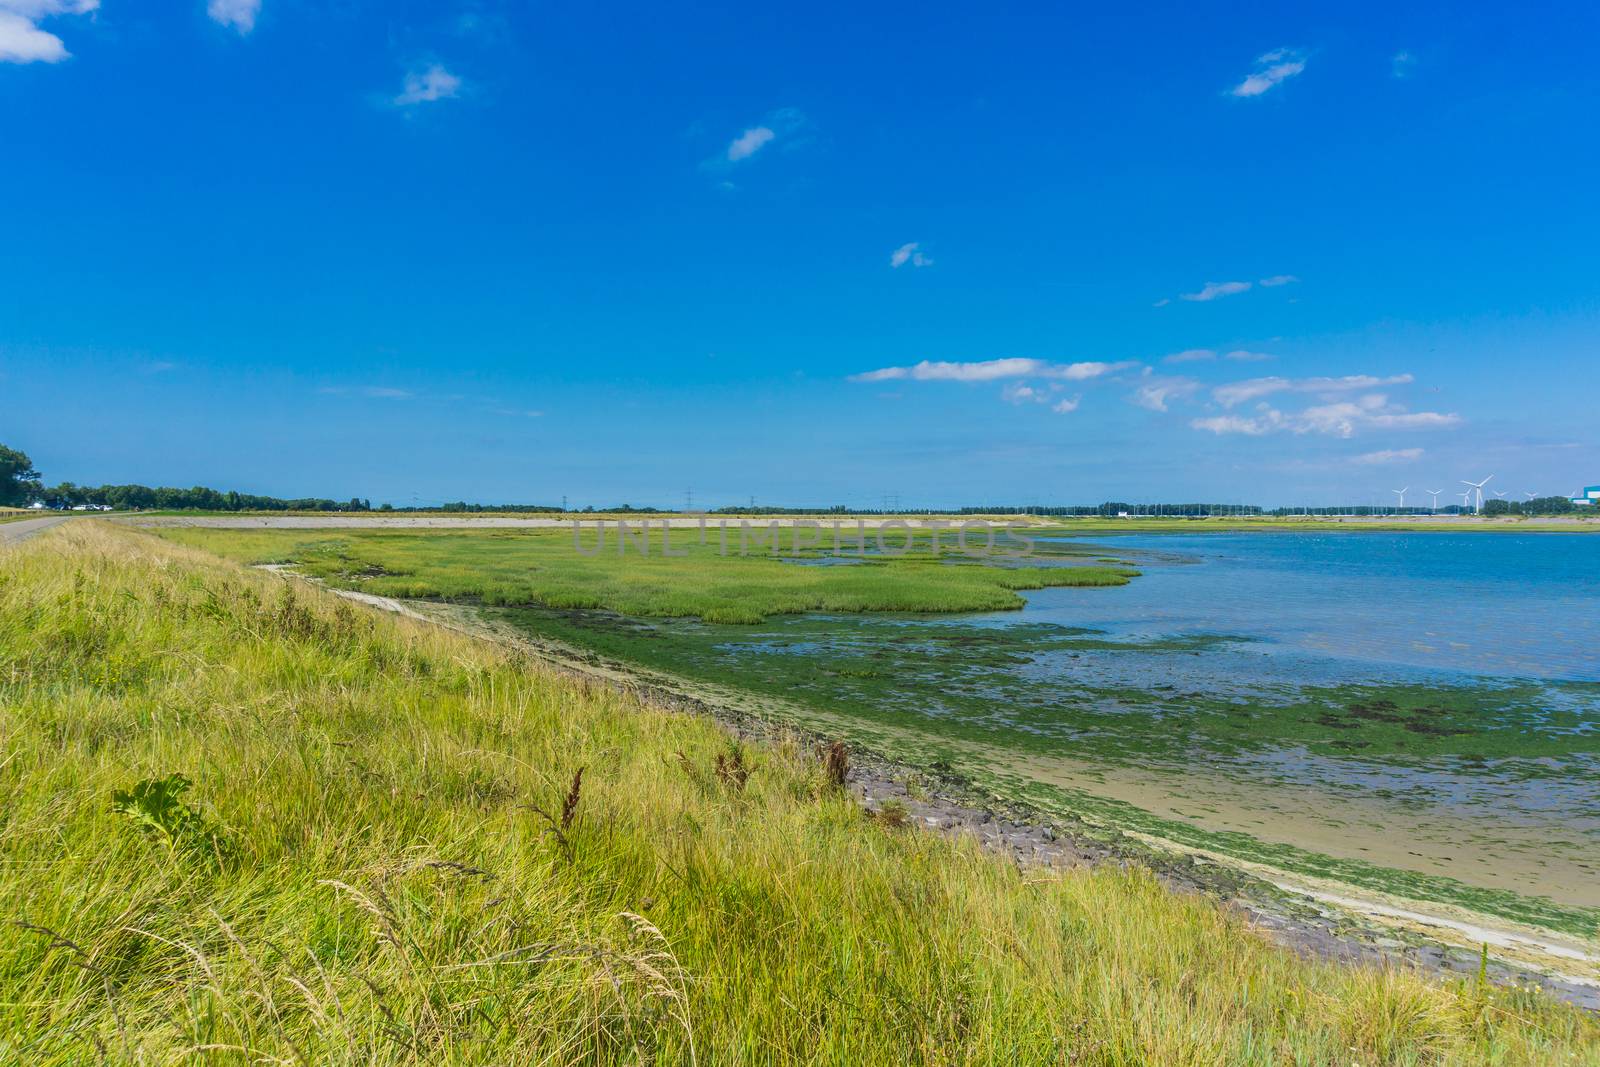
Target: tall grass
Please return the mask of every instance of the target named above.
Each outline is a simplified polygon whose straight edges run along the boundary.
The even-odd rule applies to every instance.
[[[866,820],[810,753],[792,745],[739,749],[714,725],[539,672],[503,650],[404,620],[378,616],[167,543],[90,522],[68,524],[0,555],[0,902],[0,1063],[432,1064],[633,1063],[1525,1064],[1600,1063],[1600,1031],[1590,1019],[1525,992],[1436,983],[1409,973],[1314,964],[1271,946],[1209,900],[1172,894],[1142,869],[1023,873],[967,844]]]

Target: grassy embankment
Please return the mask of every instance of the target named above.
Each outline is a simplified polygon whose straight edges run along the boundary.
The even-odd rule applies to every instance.
[[[1306,962],[1271,946],[1205,899],[1173,896],[1141,870],[1024,874],[966,844],[870,821],[794,747],[738,750],[714,725],[536,672],[495,646],[334,602],[332,598],[140,535],[77,522],[0,554],[0,785],[8,801],[0,828],[0,1061],[35,1064],[128,1063],[895,1062],[1254,1063],[1600,1063],[1600,1026],[1530,993]],[[188,793],[152,786],[179,772],[195,780]]]
[[[660,530],[652,529],[650,555],[641,555],[635,545],[619,554],[615,532],[594,557],[576,550],[571,530],[366,530],[308,531],[171,528],[160,534],[246,563],[295,562],[297,571],[342,587],[390,597],[472,599],[487,604],[531,604],[560,609],[602,609],[639,617],[699,617],[714,623],[756,623],[770,616],[811,612],[963,612],[1020,608],[1024,602],[1016,591],[1056,586],[1111,586],[1124,584],[1139,573],[1123,565],[994,566],[972,560],[949,547],[936,558],[924,537],[912,538],[911,551],[904,558],[866,558],[848,565],[819,566],[774,559],[752,541],[742,556],[739,529],[730,529],[725,557],[714,528],[703,546],[692,531],[675,531],[670,549],[686,556],[664,556]],[[591,527],[580,534],[584,550],[595,549],[595,532]],[[905,534],[885,535],[891,550],[905,548]],[[783,531],[784,551],[793,545],[793,531]],[[818,548],[832,550],[831,530]],[[1064,556],[1073,550],[1051,546]],[[869,552],[877,547],[869,534]]]

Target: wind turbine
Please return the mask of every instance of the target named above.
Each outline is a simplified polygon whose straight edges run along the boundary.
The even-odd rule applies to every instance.
[[[1476,483],[1471,482],[1466,480],[1462,480],[1462,484],[1466,485],[1475,490],[1476,504],[1476,512],[1481,513],[1483,505],[1483,487],[1493,478],[1492,474],[1481,481]]]
[[[1403,511],[1405,506],[1405,493],[1408,492],[1410,487],[1390,491],[1398,494],[1398,511]]]
[[[1462,508],[1470,508],[1470,504],[1472,493],[1471,489],[1463,491],[1459,494],[1462,498]]]
[[[1500,499],[1504,499],[1508,495],[1506,491],[1495,490],[1491,492],[1493,492],[1494,496]]]
[[[1443,490],[1425,490],[1432,498],[1432,511],[1437,512],[1438,508],[1438,499]]]
[[[1532,491],[1525,491],[1524,495],[1526,496],[1529,501],[1537,498],[1538,494]]]

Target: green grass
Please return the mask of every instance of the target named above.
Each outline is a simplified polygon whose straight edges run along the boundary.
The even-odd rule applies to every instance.
[[[748,783],[714,771],[733,743],[709,721],[665,712],[531,668],[504,649],[386,616],[138,534],[74,522],[0,554],[0,901],[0,1063],[402,1064],[653,1063],[1504,1064],[1600,1063],[1600,1029],[1591,1018],[1527,992],[1308,962],[1270,945],[1205,898],[1173,895],[1141,869],[1024,873],[963,843],[876,824],[823,780],[814,756],[791,745],[741,749]]]
[[[729,531],[726,557],[714,528],[703,546],[693,531],[674,531],[671,549],[686,556],[664,556],[659,529],[651,530],[651,555],[643,556],[635,546],[619,553],[615,530],[603,549],[591,557],[579,552],[570,529],[285,531],[172,528],[159,531],[162,536],[248,563],[293,562],[298,571],[338,586],[390,597],[468,599],[494,605],[534,605],[562,609],[601,609],[637,616],[699,617],[711,622],[752,624],[774,615],[814,612],[959,612],[1021,608],[1019,591],[1054,586],[1108,586],[1126,584],[1138,571],[1096,563],[1068,566],[1003,566],[975,561],[950,549],[936,556],[922,537],[903,558],[865,558],[849,565],[815,566],[774,558],[752,542],[743,556],[738,526]],[[581,532],[583,549],[595,549],[594,528]],[[888,535],[891,549],[904,547],[905,536]],[[789,551],[794,534],[784,531],[783,548]],[[832,548],[830,531],[821,547]]]

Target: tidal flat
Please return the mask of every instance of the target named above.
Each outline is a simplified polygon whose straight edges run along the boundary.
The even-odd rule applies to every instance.
[[[823,549],[796,561],[694,554],[689,559],[577,558],[566,532],[251,532],[170,529],[163,534],[252,562],[280,562],[344,589],[467,603],[531,636],[613,661],[763,698],[777,716],[843,737],[911,764],[950,771],[999,795],[1189,847],[1414,899],[1438,901],[1589,938],[1600,915],[1600,686],[1587,655],[1598,599],[1587,574],[1591,539],[1554,535],[1357,533],[1160,535],[1062,540],[1038,560],[852,559],[852,566]]]

